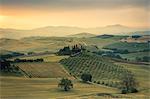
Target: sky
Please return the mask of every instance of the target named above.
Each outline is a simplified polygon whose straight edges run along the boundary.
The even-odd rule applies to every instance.
[[[86,27],[84,28],[93,27],[101,27],[109,25],[119,24],[124,25],[129,27],[146,28],[150,26],[150,19],[147,17],[150,17],[150,0],[0,0],[0,28],[6,28],[25,29],[29,29],[47,26],[67,26]]]

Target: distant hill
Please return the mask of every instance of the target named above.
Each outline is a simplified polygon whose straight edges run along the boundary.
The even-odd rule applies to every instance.
[[[120,40],[120,37],[116,37],[116,36],[111,38],[107,38],[106,40],[99,38],[94,37],[86,38],[80,38],[64,37],[43,37],[38,36],[34,37],[27,37],[20,39],[15,39],[1,38],[0,40],[0,44],[1,48],[5,49],[6,50],[24,53],[31,52],[44,52],[46,51],[57,52],[57,51],[65,46],[71,46],[75,44],[82,44],[89,47],[88,48],[90,51],[91,49],[93,50],[97,50],[97,46],[99,48],[101,48],[106,45],[109,44],[116,42]]]
[[[130,36],[126,38],[124,38],[120,41],[125,42],[131,42],[129,43],[134,42],[141,43],[145,43],[150,41],[150,35],[140,35],[142,36],[138,35],[133,35],[135,36]],[[137,36],[137,37],[136,38],[136,36]]]
[[[134,31],[136,32],[129,33],[129,35],[150,35],[150,31]]]
[[[107,38],[114,37],[114,35],[111,35],[106,34],[102,35],[99,35],[95,37],[102,38]]]
[[[70,35],[67,37],[72,37],[83,38],[87,38],[96,36],[96,35],[89,33],[80,33],[78,34]]]
[[[0,28],[0,37],[3,38],[12,38],[17,39],[25,37],[36,36],[54,36],[63,37],[69,35],[73,35],[79,33],[91,33],[99,35],[106,34],[120,35],[124,35],[132,33],[138,31],[149,31],[150,29],[138,28],[132,28],[117,24],[118,25],[110,25],[105,27],[89,28],[70,27],[68,26],[50,26],[44,27],[28,30],[9,29],[7,28]]]
[[[14,52],[20,51],[34,47],[35,47],[35,44],[27,42],[25,42],[22,40],[10,39],[6,38],[2,38],[1,40],[0,38],[0,44],[1,48],[7,50],[12,51],[16,51]],[[37,44],[36,46],[38,46]]]

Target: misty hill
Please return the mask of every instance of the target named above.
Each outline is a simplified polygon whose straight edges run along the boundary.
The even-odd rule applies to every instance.
[[[20,30],[14,29],[0,28],[0,37],[3,38],[12,38],[17,39],[25,37],[36,36],[54,36],[63,37],[69,35],[73,35],[79,33],[91,33],[99,35],[105,34],[122,35],[126,35],[126,33],[131,33],[137,31],[148,31],[148,29],[144,29],[144,28],[142,29],[126,27],[127,26],[120,25],[116,24],[118,25],[110,25],[105,27],[89,28],[70,27],[68,26],[51,26],[39,28],[28,30]]]
[[[14,52],[6,50],[2,49],[0,49],[0,55],[12,54]]]
[[[87,38],[92,37],[96,36],[96,35],[89,33],[80,33],[78,34],[70,35],[67,37],[71,37],[84,38],[82,37]]]
[[[0,41],[0,45],[2,49],[12,51],[17,51],[15,52],[19,51],[31,48],[37,46],[39,46],[34,44],[35,43],[29,42],[25,42],[22,40],[11,39],[5,38],[1,38]]]
[[[29,52],[42,52],[46,51],[57,52],[57,51],[65,46],[71,46],[76,44],[80,44],[78,43],[88,46],[88,48],[93,50],[94,48],[94,51],[96,47],[101,48],[106,45],[116,42],[121,39],[119,38],[121,37],[117,38],[119,37],[114,37],[106,39],[107,40],[100,38],[94,37],[86,38],[64,37],[49,37],[33,36],[35,37],[31,36],[33,37],[27,37],[20,39],[12,39],[4,38],[0,38],[0,44],[1,48],[5,49],[6,50],[24,53]]]

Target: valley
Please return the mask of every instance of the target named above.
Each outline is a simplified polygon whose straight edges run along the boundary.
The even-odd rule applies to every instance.
[[[149,72],[149,61],[142,60],[143,57],[149,57],[149,43],[140,43],[121,42],[122,39],[127,38],[127,36],[123,36],[101,35],[103,36],[88,37],[86,38],[80,37],[33,37],[18,39],[19,40],[12,39],[8,39],[4,38],[0,40],[1,48],[1,52],[0,54],[3,61],[3,57],[9,61],[10,61],[10,67],[1,71],[1,77],[0,75],[1,83],[1,99],[21,99],[19,98],[27,99],[50,99],[62,99],[71,98],[75,99],[77,98],[82,99],[86,98],[91,99],[119,98],[118,99],[122,98],[129,99],[135,98],[144,99],[149,98],[149,75],[147,75]],[[128,76],[134,76],[138,84],[137,91],[139,92],[135,93],[121,94],[122,78],[128,75]],[[66,78],[71,79],[74,85],[73,89],[67,92],[63,91],[62,89],[58,88],[58,84],[61,78]],[[74,54],[76,52],[72,52],[73,55],[62,55],[64,53],[58,54],[59,50],[64,48],[68,45],[71,50],[75,45],[77,48],[82,45],[83,49],[79,50],[79,54]],[[88,83],[84,83],[80,77],[84,73],[88,73],[92,75],[92,81]],[[137,56],[140,56],[142,65],[139,61],[135,60]],[[35,61],[41,59],[44,61]],[[121,57],[116,57],[117,54]],[[77,51],[75,49],[70,51]],[[127,49],[129,51],[123,51]],[[136,62],[136,64],[133,63]]]

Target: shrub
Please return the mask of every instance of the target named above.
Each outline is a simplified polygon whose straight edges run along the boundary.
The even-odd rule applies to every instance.
[[[121,93],[124,94],[128,93],[127,92],[127,90],[126,89],[122,89]]]
[[[102,81],[102,84],[104,84],[104,81]]]
[[[100,81],[98,81],[97,84],[100,84]]]
[[[131,93],[135,93],[139,91],[135,88],[131,88],[130,91]]]

